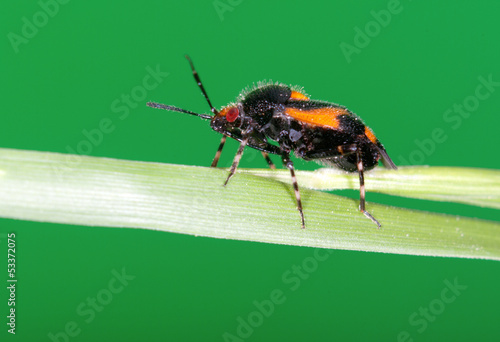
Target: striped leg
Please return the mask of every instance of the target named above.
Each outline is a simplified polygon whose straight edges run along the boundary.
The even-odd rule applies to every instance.
[[[240,146],[236,154],[231,167],[230,172],[224,184],[222,185],[226,186],[231,177],[233,176],[237,168],[245,147],[246,146],[248,141],[248,137],[241,141]]]
[[[224,134],[221,139],[221,141],[218,149],[214,158],[212,162],[211,167],[217,167],[218,162],[222,151],[225,143],[226,141],[226,137]]]
[[[282,160],[284,165],[290,170],[292,179],[293,186],[294,188],[297,205],[297,208],[301,217],[302,230],[303,229],[305,229],[305,221],[302,206],[300,193],[297,180],[295,175],[293,163],[290,159],[289,155],[290,154],[286,153],[282,155]]]
[[[221,155],[221,153],[225,144],[227,138],[224,134],[221,139],[221,141],[215,156],[212,162],[211,167],[217,167],[217,165]],[[261,151],[262,155],[271,169],[276,169],[276,167],[270,158],[268,153]]]
[[[262,154],[264,158],[268,164],[271,169],[276,169],[276,167],[270,158],[268,153],[264,152],[262,152]]]
[[[359,175],[360,187],[360,201],[359,210],[368,218],[376,224],[380,229],[381,225],[370,213],[366,211],[365,206],[365,193],[364,176],[363,172],[364,170],[363,163],[361,157],[361,153],[358,149],[357,153],[357,167]]]

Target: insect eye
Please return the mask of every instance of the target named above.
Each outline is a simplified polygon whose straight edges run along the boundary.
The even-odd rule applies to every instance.
[[[226,120],[229,122],[233,122],[237,119],[239,115],[239,111],[238,108],[234,107],[233,107],[229,109],[226,115]]]

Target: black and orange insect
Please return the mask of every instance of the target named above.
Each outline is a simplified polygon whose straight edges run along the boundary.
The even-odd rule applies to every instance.
[[[299,188],[295,175],[293,162],[290,158],[290,153],[294,152],[297,157],[306,160],[313,160],[323,164],[332,165],[349,172],[358,172],[360,183],[360,201],[359,210],[380,228],[380,224],[365,208],[364,171],[375,167],[380,159],[386,168],[397,169],[384,148],[371,129],[364,124],[360,118],[343,106],[325,101],[311,100],[300,88],[274,83],[260,84],[249,91],[243,92],[234,103],[230,103],[219,111],[213,107],[190,58],[186,56],[189,62],[195,79],[211,109],[212,115],[196,113],[172,106],[151,102],[146,103],[150,107],[191,114],[209,120],[212,129],[224,135],[211,166],[216,167],[227,137],[237,140],[240,144],[224,185],[226,185],[235,172],[246,146],[260,150],[271,168],[275,168],[268,154],[275,154],[280,156],[284,165],[290,170],[298,209],[301,218],[302,228],[306,228]]]

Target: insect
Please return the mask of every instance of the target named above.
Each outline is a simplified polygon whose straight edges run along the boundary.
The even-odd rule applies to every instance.
[[[268,154],[279,155],[285,167],[290,170],[298,211],[300,215],[302,228],[306,228],[299,188],[295,174],[293,162],[290,158],[292,151],[299,158],[334,166],[349,172],[358,172],[360,184],[360,199],[359,210],[380,228],[381,224],[365,209],[365,196],[364,171],[374,168],[380,159],[386,168],[397,169],[384,148],[371,129],[364,124],[360,118],[343,106],[325,101],[312,100],[299,88],[276,83],[260,84],[252,89],[241,94],[235,102],[229,104],[218,111],[212,104],[191,59],[186,55],[196,82],[211,109],[212,115],[198,113],[172,106],[148,101],[146,106],[194,115],[210,121],[211,128],[223,135],[218,149],[211,166],[216,167],[227,137],[237,140],[240,144],[225,182],[224,187],[234,174],[246,146],[260,150],[271,168],[275,168]]]

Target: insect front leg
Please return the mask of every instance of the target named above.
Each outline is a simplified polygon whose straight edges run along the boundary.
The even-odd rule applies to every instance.
[[[223,135],[217,151],[211,164],[211,167],[217,167],[217,165],[221,155],[221,153],[225,144],[227,136]],[[264,151],[261,151],[263,158],[264,158],[271,169],[276,169],[276,167],[270,158],[268,153]],[[248,145],[246,145],[252,147],[254,146]]]
[[[226,141],[226,137],[224,134],[221,139],[221,141],[215,156],[212,162],[211,167],[217,167],[218,162],[220,158],[220,156]]]
[[[237,168],[243,154],[244,149],[248,142],[249,137],[245,137],[245,138],[241,140],[239,149],[238,150],[235,156],[228,176],[223,186],[226,186],[230,179],[234,174]]]
[[[250,128],[249,129],[238,134],[232,134],[228,136],[240,142],[240,146],[235,156],[228,176],[224,184],[226,186],[236,170],[241,159],[244,149],[247,146],[259,150],[271,168],[275,169],[274,163],[270,159],[268,154],[276,154],[281,155],[283,152],[281,148],[271,144],[264,138]],[[225,134],[222,139],[215,157],[212,163],[212,167],[216,166],[219,158],[226,139]]]

